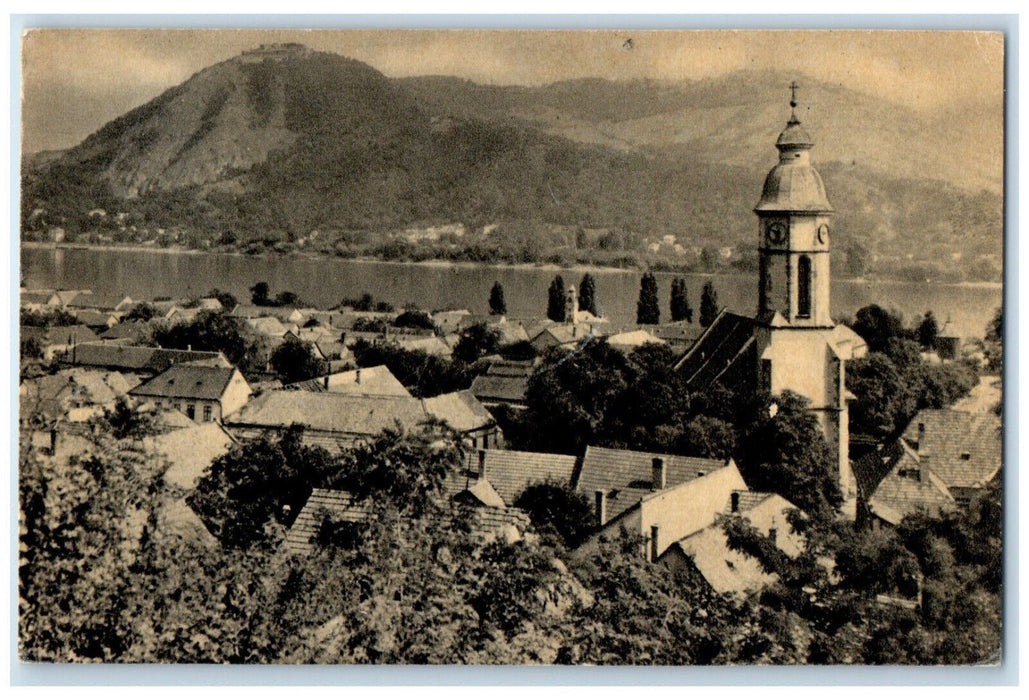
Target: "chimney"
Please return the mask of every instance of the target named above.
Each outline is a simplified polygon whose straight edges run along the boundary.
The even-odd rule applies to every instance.
[[[50,428],[50,455],[53,456],[56,454],[57,438],[57,431],[55,427]]]
[[[325,390],[328,391],[329,389],[329,376],[328,374],[324,377],[323,381],[323,385]]]
[[[651,527],[651,537],[650,546],[651,544],[650,561],[654,562],[657,560],[659,552],[658,547],[659,527],[655,525]]]
[[[607,490],[596,490],[595,493],[596,515],[597,513],[598,526],[603,526],[607,520],[607,509],[606,504],[607,494]]]
[[[187,346],[187,351],[192,351],[192,346],[193,345],[189,344]]]
[[[667,476],[664,459],[660,457],[654,457],[652,460],[652,490],[656,491],[665,489],[667,485]]]
[[[739,512],[740,497],[740,493],[737,491],[733,491],[731,494],[731,512],[735,514]]]
[[[771,541],[774,545],[777,545],[777,528],[773,526],[768,530],[768,536]]]
[[[917,452],[920,448],[920,447],[924,441],[925,435],[925,423],[921,422],[917,426],[917,441],[914,447]]]
[[[478,449],[478,474],[479,478],[485,478],[486,466],[486,449]]]
[[[359,367],[356,371],[355,380],[358,385],[361,383],[361,370]]]

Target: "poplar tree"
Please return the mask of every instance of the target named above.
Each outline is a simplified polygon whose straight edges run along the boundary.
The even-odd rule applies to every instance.
[[[693,310],[689,304],[685,278],[678,277],[673,279],[671,291],[670,304],[671,319],[673,322],[685,320],[692,324],[693,316]]]
[[[700,304],[699,321],[702,326],[706,327],[712,324],[719,312],[718,299],[717,293],[711,281],[707,281],[704,285]]]
[[[596,306],[596,290],[595,281],[591,274],[585,273],[582,279],[579,288],[579,306],[580,310],[587,311],[595,316],[599,316]]]
[[[561,276],[557,275],[552,282],[548,291],[548,296],[547,317],[556,322],[563,322],[565,319],[565,286]]]
[[[490,315],[505,315],[507,311],[506,303],[503,288],[499,281],[495,281],[490,293],[489,300]]]
[[[647,272],[642,276],[639,298],[637,306],[637,324],[657,324],[660,320],[660,313],[657,289],[657,283],[654,276],[651,272]]]

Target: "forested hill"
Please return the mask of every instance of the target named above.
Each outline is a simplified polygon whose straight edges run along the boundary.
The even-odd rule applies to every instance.
[[[693,83],[573,81],[536,88],[490,88],[451,78],[390,79],[358,61],[291,45],[248,53],[210,67],[112,122],[64,153],[25,159],[22,200],[23,235],[37,235],[56,225],[74,235],[100,226],[97,211],[125,213],[113,228],[139,232],[155,228],[183,230],[190,241],[298,240],[317,230],[328,236],[355,231],[381,233],[406,227],[462,223],[470,230],[507,222],[531,222],[537,231],[556,225],[627,232],[634,246],[670,234],[691,249],[752,245],[754,205],[765,173],[775,161],[774,140],[788,115],[783,92],[791,76],[751,72]],[[1002,239],[999,160],[990,156],[994,139],[982,140],[980,158],[967,157],[974,145],[953,139],[955,116],[933,121],[861,94],[803,79],[810,100],[802,116],[818,144],[814,154],[840,216],[835,240],[841,251],[860,247],[862,255],[895,260],[999,261]]]

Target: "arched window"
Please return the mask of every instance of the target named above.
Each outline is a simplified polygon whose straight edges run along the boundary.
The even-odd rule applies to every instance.
[[[811,274],[811,262],[809,256],[800,256],[798,263],[798,317],[807,318],[811,316],[811,289],[812,285]]]

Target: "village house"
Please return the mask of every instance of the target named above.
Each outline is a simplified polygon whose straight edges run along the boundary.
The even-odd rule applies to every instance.
[[[476,376],[470,388],[471,393],[490,410],[504,405],[519,410],[526,408],[526,395],[528,391],[529,381],[534,371],[534,361],[517,361],[497,360],[490,364],[485,374]]]
[[[361,368],[327,375],[290,384],[282,388],[289,390],[299,390],[317,392],[326,392],[365,396],[382,396],[411,397],[410,393],[385,365]]]
[[[27,290],[23,288],[20,292],[20,307],[24,309],[35,311],[43,311],[60,305],[60,299],[57,295],[54,290]]]
[[[673,570],[689,572],[692,580],[701,581],[718,593],[746,593],[759,590],[776,579],[775,575],[765,571],[758,560],[730,546],[724,528],[725,519],[741,519],[759,534],[768,538],[780,552],[792,558],[799,556],[807,547],[804,538],[793,530],[789,523],[789,514],[797,508],[786,499],[776,494],[746,491],[732,491],[729,501],[713,523],[672,543],[657,560]]]
[[[678,486],[729,466],[736,467],[732,461],[588,446],[583,457],[581,469],[575,484],[575,489],[594,501],[598,525],[603,526],[654,493]],[[718,508],[725,499],[719,498]]]
[[[454,472],[448,480],[447,490],[454,493],[464,490],[474,490],[488,486],[504,506],[514,506],[517,499],[529,485],[547,483],[564,487],[571,485],[578,462],[576,456],[568,455],[495,449],[477,449],[467,453],[464,469]]]
[[[222,421],[223,417],[240,409],[250,397],[252,390],[239,370],[233,367],[211,367],[187,363],[173,365],[165,371],[131,390],[130,395],[140,400],[153,402],[158,408],[171,407],[184,413],[187,417],[196,422]]]
[[[747,486],[734,463],[716,462],[717,466],[711,471],[690,468],[690,477],[673,486],[667,484],[668,470],[664,457],[654,457],[651,461],[652,476],[645,481],[637,479],[629,482],[630,486],[617,500],[610,498],[614,489],[594,488],[598,530],[583,547],[590,547],[600,538],[616,538],[623,532],[642,538],[641,554],[651,561],[657,561],[667,548],[682,539],[711,525],[733,492],[746,490]],[[594,470],[587,481],[586,488],[597,485],[597,471]],[[584,492],[583,480],[581,476],[578,491]],[[618,510],[613,517],[608,515],[609,510]],[[586,462],[584,458],[583,477],[586,477]],[[645,491],[642,487],[645,483],[651,487]]]
[[[216,352],[135,346],[95,342],[75,345],[72,353],[64,357],[63,361],[71,365],[119,371],[127,376],[132,375],[141,378],[152,377],[177,364],[188,363],[214,367],[232,367],[222,352]]]
[[[87,309],[74,311],[75,318],[78,324],[86,326],[98,333],[102,333],[108,330],[119,322],[120,317],[120,313],[98,311]]]
[[[92,292],[82,292],[77,294],[63,305],[70,311],[78,309],[88,309],[96,311],[128,311],[135,304],[129,296],[114,294],[96,294]]]
[[[49,327],[21,326],[20,331],[21,340],[33,340],[38,346],[45,361],[59,359],[66,361],[69,356],[73,355],[73,351],[84,343],[94,342],[100,340],[92,329],[84,325],[73,325],[69,326],[53,326]]]
[[[912,420],[899,438],[857,460],[854,466],[859,492],[859,522],[872,527],[899,524],[903,517],[919,511],[931,515],[965,506],[978,495],[1000,485],[1002,461],[1002,430],[1000,418],[991,412],[969,412],[952,409],[923,409]]]

